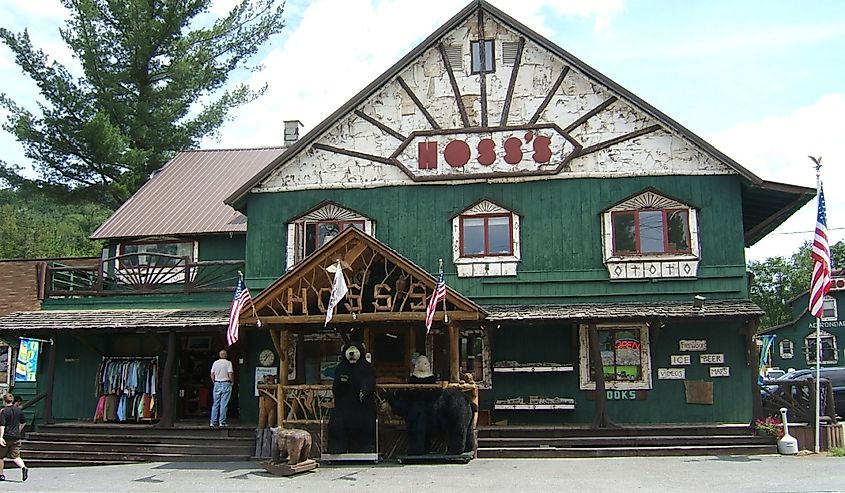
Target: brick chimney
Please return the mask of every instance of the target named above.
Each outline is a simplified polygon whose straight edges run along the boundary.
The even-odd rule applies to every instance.
[[[284,146],[288,147],[295,143],[299,139],[299,135],[300,129],[303,125],[299,120],[288,120],[284,122]]]

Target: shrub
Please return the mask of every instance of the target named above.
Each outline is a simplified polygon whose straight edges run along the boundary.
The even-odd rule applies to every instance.
[[[755,429],[760,434],[765,434],[779,438],[784,436],[783,424],[779,418],[773,416],[769,416],[764,419],[766,420],[759,419],[755,421]]]

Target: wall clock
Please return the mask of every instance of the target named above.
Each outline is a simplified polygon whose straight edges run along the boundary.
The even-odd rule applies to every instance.
[[[259,361],[262,366],[269,366],[273,364],[275,359],[275,355],[273,351],[269,349],[265,349],[260,352],[259,357]]]

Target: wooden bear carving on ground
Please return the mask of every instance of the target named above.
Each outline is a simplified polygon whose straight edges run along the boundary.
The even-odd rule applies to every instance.
[[[294,465],[306,461],[310,458],[310,454],[312,442],[311,434],[307,431],[298,429],[285,429],[280,427],[270,428],[273,433],[274,441],[272,456],[272,463],[277,464],[286,458],[289,465]]]

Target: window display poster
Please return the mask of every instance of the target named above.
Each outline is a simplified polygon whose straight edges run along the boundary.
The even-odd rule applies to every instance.
[[[269,376],[274,377],[273,380],[277,382],[278,367],[255,367],[255,396],[259,397],[258,384],[264,381],[265,376]]]
[[[36,376],[38,359],[40,347],[40,341],[36,340],[21,338],[17,359],[15,371],[15,382],[32,382],[36,381]]]

